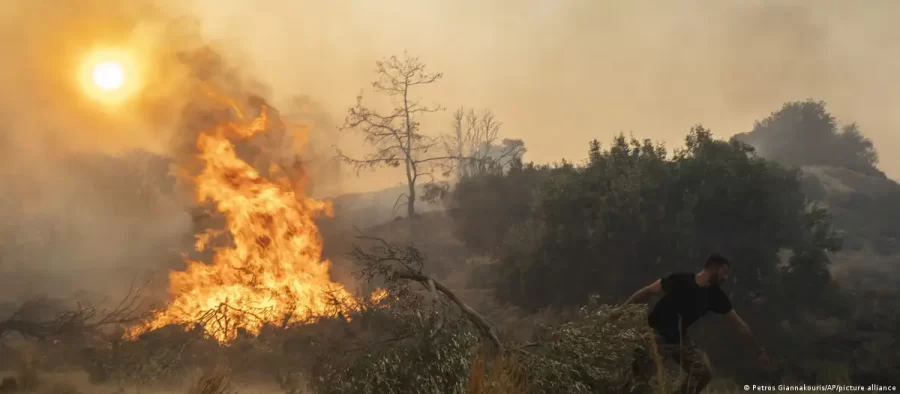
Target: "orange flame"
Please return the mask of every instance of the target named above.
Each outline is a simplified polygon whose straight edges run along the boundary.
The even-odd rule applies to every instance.
[[[323,316],[347,315],[355,301],[347,289],[329,279],[330,262],[322,259],[322,240],[313,219],[316,214],[330,214],[331,203],[307,198],[287,181],[268,179],[237,155],[234,144],[227,138],[248,138],[266,131],[270,126],[269,112],[264,106],[258,116],[247,123],[234,101],[219,98],[221,103],[232,108],[238,121],[223,124],[199,135],[196,142],[205,168],[194,178],[198,202],[215,202],[217,209],[227,220],[226,230],[232,239],[232,246],[215,248],[211,264],[188,260],[188,268],[183,272],[170,272],[170,292],[175,298],[166,308],[158,311],[147,321],[129,330],[125,336],[133,338],[140,334],[172,324],[186,325],[199,324],[208,335],[221,342],[232,341],[241,330],[256,336],[265,324],[283,325],[302,323]],[[218,232],[208,231],[197,235],[196,249],[205,250]],[[380,292],[372,296],[376,302],[385,296]]]

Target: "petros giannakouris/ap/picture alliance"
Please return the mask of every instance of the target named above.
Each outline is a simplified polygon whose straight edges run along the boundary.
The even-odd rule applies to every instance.
[[[745,385],[744,389],[748,391],[761,391],[780,392],[787,391],[810,392],[865,392],[884,393],[897,392],[897,386],[883,385],[873,384],[867,385],[786,385]]]

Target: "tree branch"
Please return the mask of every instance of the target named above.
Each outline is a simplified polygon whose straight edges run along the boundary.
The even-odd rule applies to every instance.
[[[417,249],[411,246],[402,247],[391,244],[381,238],[365,236],[360,236],[356,238],[374,241],[378,244],[367,251],[355,244],[349,256],[362,266],[362,275],[364,280],[371,280],[378,276],[383,277],[389,283],[396,283],[400,280],[417,282],[425,287],[432,295],[434,305],[437,294],[441,294],[452,302],[486,339],[487,337],[499,352],[504,349],[496,330],[490,322],[442,283],[434,278],[422,273],[425,258]]]
[[[479,330],[485,336],[491,340],[498,350],[503,351],[503,346],[495,329],[485,318],[448,288],[440,282],[429,276],[420,273],[409,271],[395,271],[392,276],[395,279],[405,279],[419,282],[430,288],[432,287],[451,300],[467,317]]]
[[[139,321],[145,316],[139,311],[144,305],[140,293],[140,289],[132,288],[115,307],[109,310],[103,310],[101,317],[97,318],[98,307],[84,305],[77,303],[74,309],[61,310],[52,302],[44,297],[26,301],[7,319],[0,322],[0,338],[11,332],[16,332],[26,338],[34,338],[40,340],[55,336],[88,332],[92,332],[104,326],[127,324]],[[52,310],[57,310],[53,318],[40,317]]]

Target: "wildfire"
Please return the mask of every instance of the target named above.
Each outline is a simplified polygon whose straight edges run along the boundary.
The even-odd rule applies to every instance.
[[[212,248],[214,256],[210,264],[189,260],[186,271],[170,273],[170,293],[175,297],[166,308],[158,311],[147,321],[127,332],[130,338],[170,324],[191,325],[196,322],[212,337],[221,342],[229,342],[242,330],[255,336],[266,323],[280,326],[306,322],[321,316],[347,315],[356,303],[347,289],[329,279],[330,262],[322,259],[322,240],[313,219],[318,214],[330,214],[330,203],[308,198],[289,181],[267,178],[237,155],[235,145],[230,139],[247,139],[270,129],[269,111],[265,106],[255,118],[247,120],[232,100],[226,100],[238,121],[225,122],[199,135],[196,142],[204,169],[194,178],[198,202],[212,202],[227,221],[225,230],[231,239],[231,246]],[[217,234],[213,232],[197,234],[196,249],[205,250]],[[278,167],[272,167],[268,173],[277,174]],[[384,298],[380,292],[373,300]]]

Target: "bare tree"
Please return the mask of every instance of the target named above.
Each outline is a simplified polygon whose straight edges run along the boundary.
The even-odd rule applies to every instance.
[[[453,115],[452,126],[455,132],[444,141],[444,147],[448,154],[457,157],[455,171],[458,178],[482,174],[493,171],[503,171],[514,161],[521,158],[525,151],[524,144],[521,140],[504,139],[500,141],[499,136],[502,123],[497,121],[491,110],[484,110],[479,113],[471,109],[467,111],[463,108],[459,108]]]
[[[505,173],[515,162],[520,162],[526,150],[523,141],[519,139],[500,139],[499,135],[502,123],[498,121],[490,110],[484,110],[478,113],[474,110],[466,110],[460,107],[453,115],[452,127],[454,132],[443,136],[443,145],[448,157],[454,157],[452,168],[447,173],[456,175],[452,181],[457,182],[464,178],[491,173]],[[436,204],[444,200],[449,195],[452,186],[450,181],[445,180],[437,182],[426,183],[422,199],[430,203]]]
[[[423,134],[420,129],[421,125],[419,119],[421,115],[442,110],[440,106],[429,107],[421,104],[419,100],[412,97],[412,89],[434,83],[442,77],[441,73],[427,73],[425,65],[416,58],[404,53],[403,59],[393,56],[386,60],[378,61],[376,71],[378,78],[372,85],[376,93],[386,94],[392,101],[394,106],[390,112],[380,113],[363,105],[361,95],[357,97],[357,104],[350,109],[341,130],[353,130],[365,136],[365,142],[374,148],[374,152],[365,155],[361,158],[351,158],[339,150],[338,155],[346,163],[353,165],[358,172],[363,169],[383,166],[398,167],[404,165],[408,191],[399,198],[405,197],[408,217],[412,218],[415,214],[416,187],[425,177],[428,182],[434,179],[434,170],[448,167],[456,155],[434,155],[441,150],[435,147],[439,145],[439,138]]]

